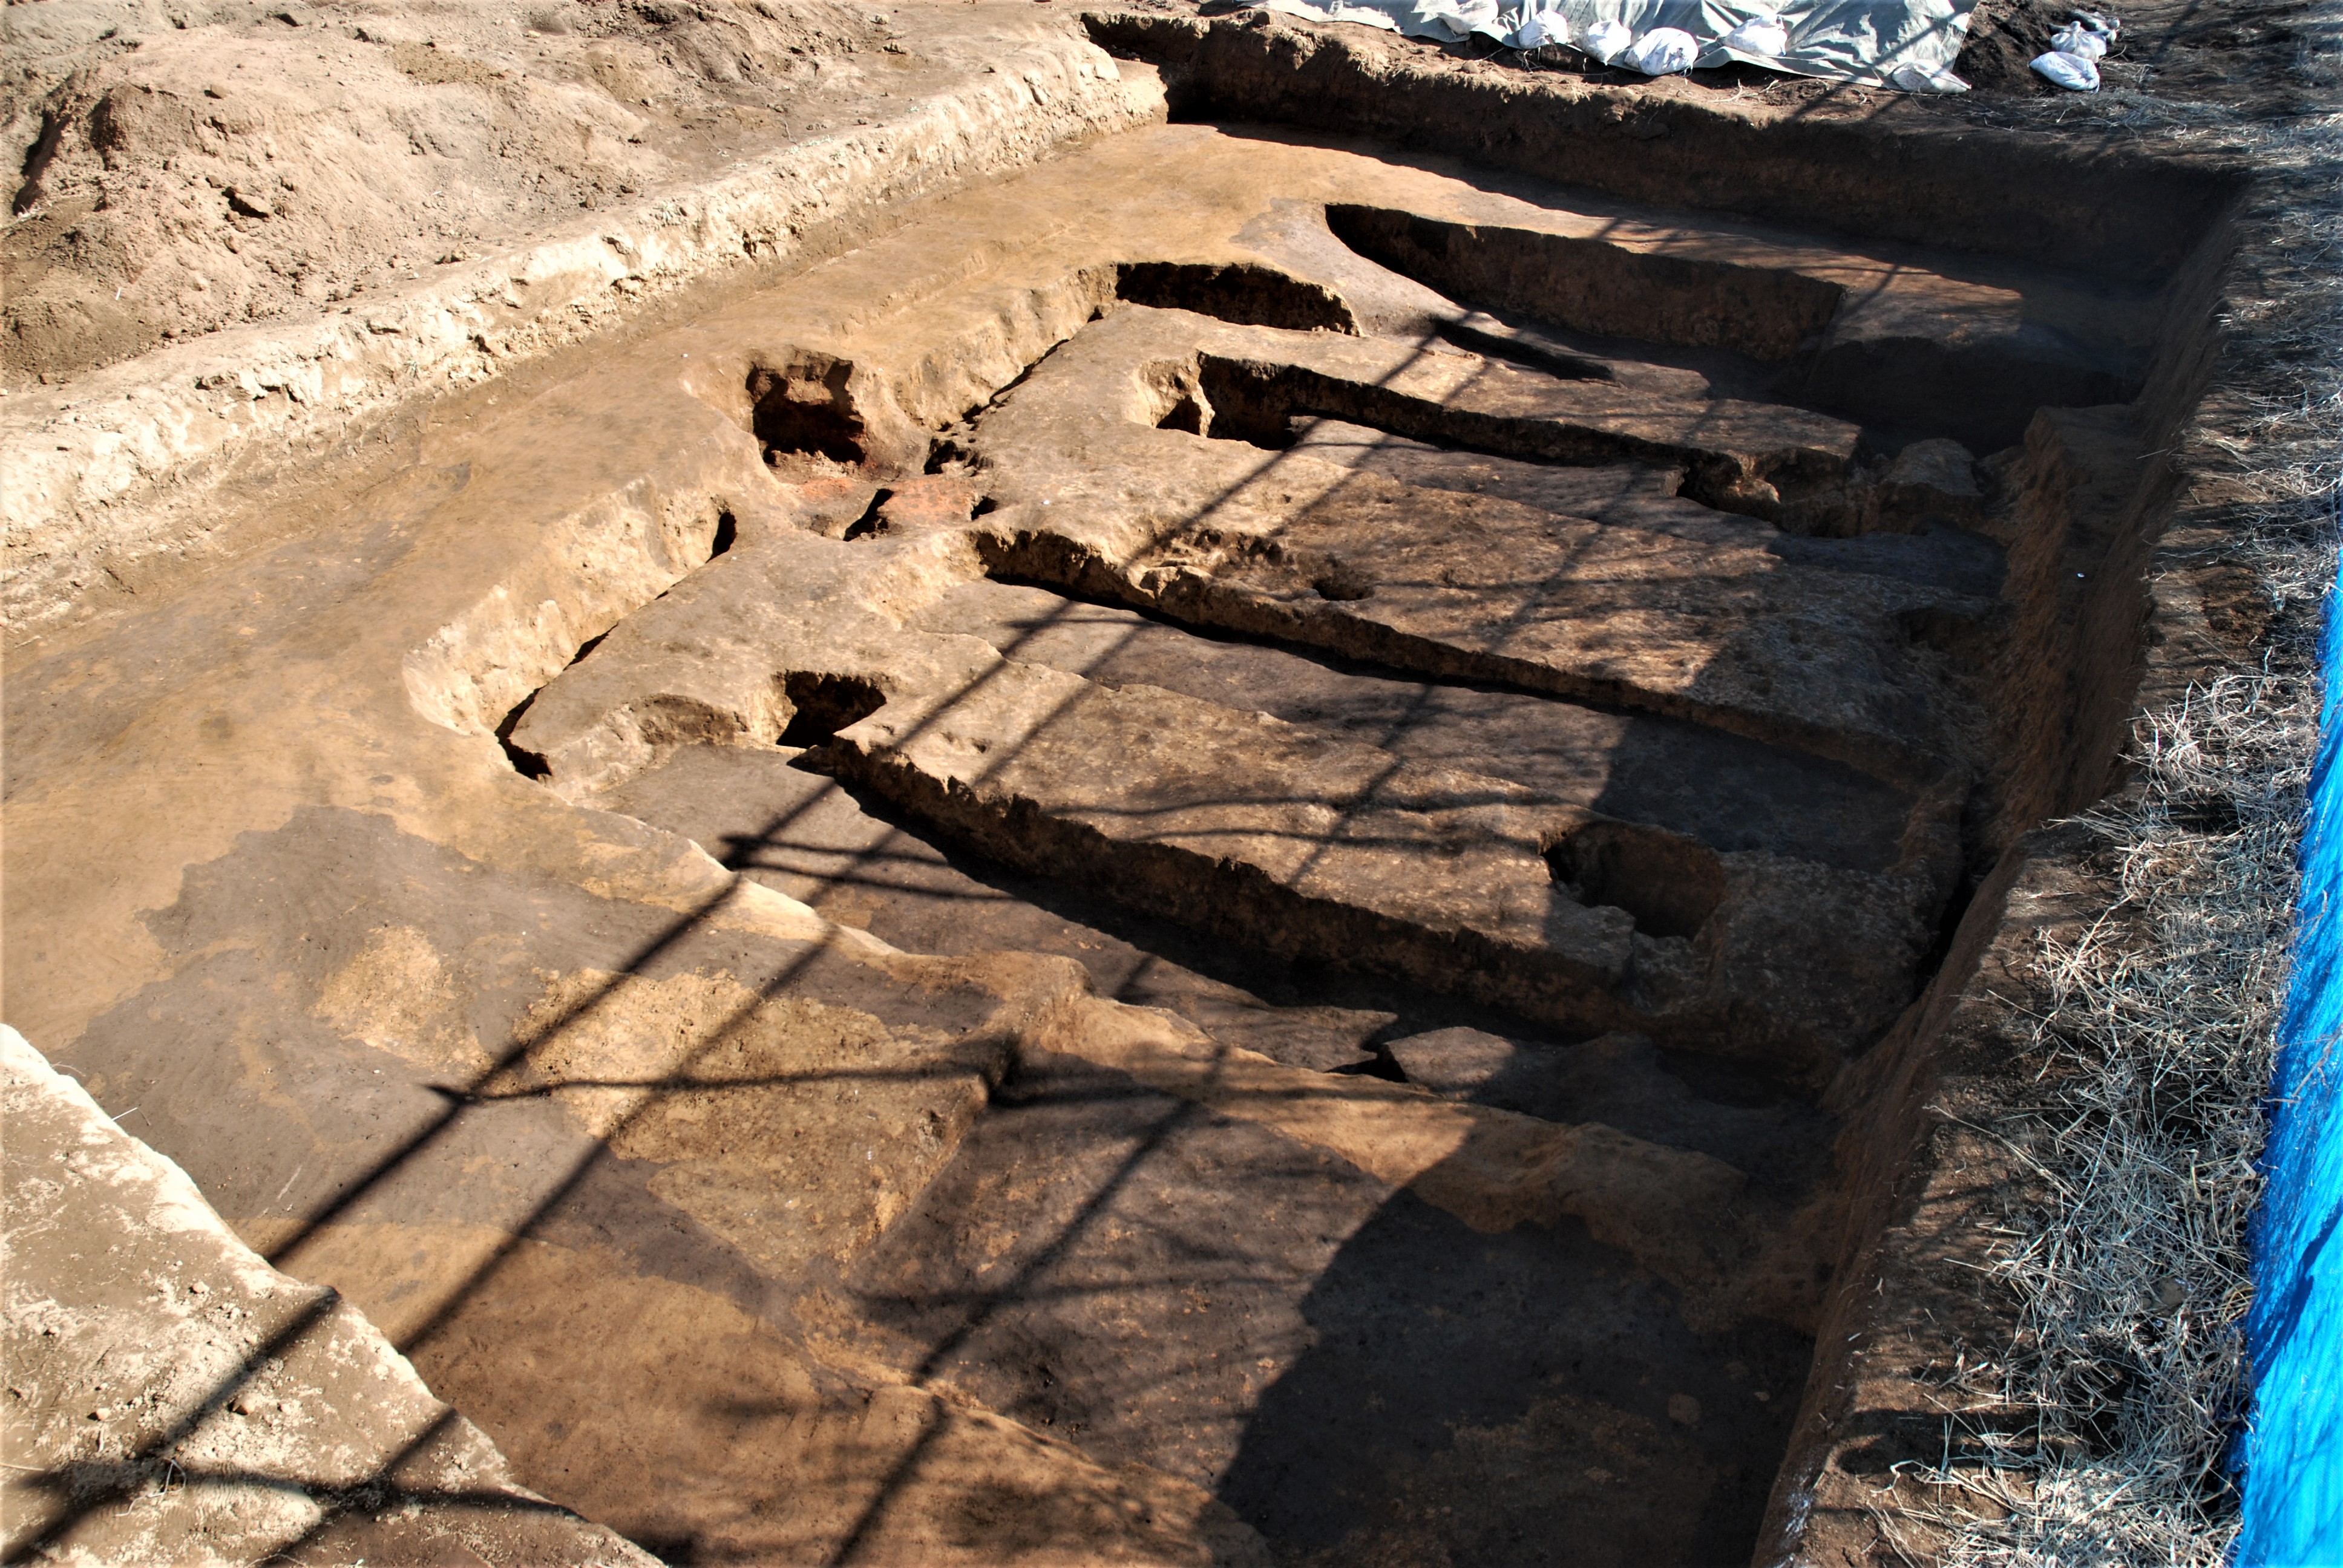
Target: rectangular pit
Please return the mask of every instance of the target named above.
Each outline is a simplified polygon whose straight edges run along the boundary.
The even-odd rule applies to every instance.
[[[1107,995],[1177,1014],[1210,1049],[1421,1097],[1725,1162],[1739,1194],[1698,1220],[1733,1236],[1690,1266],[1661,1237],[1512,1228],[1477,1253],[1446,1208],[1128,1065],[1029,1052],[949,1169],[836,1286],[877,1358],[1090,1448],[1217,1488],[1285,1561],[1433,1549],[1503,1562],[1575,1519],[1593,1561],[1710,1561],[1751,1551],[1784,1442],[1783,1382],[1826,1317],[1848,1169],[1894,1121],[1842,1087],[1942,963],[1987,870],[2051,802],[2084,799],[2120,683],[2076,671],[2077,625],[2138,589],[2108,568],[2150,522],[2145,419],[2182,394],[2144,316],[2190,324],[2190,279],[2162,271],[2107,286],[2040,265],[1914,249],[1901,223],[1895,267],[1925,279],[1885,329],[1855,320],[1838,276],[1872,266],[1862,243],[1638,214],[1700,263],[1534,238],[1577,221],[1515,182],[1458,200],[1453,219],[1363,202],[1254,226],[1257,260],[1101,267],[1093,317],[958,418],[937,417],[925,468],[754,421],[795,514],[666,610],[654,605],[536,699],[548,757],[680,680],[736,721],[727,734],[655,738],[626,769],[577,776],[576,798],[688,834],[742,871],[907,950],[1064,953]],[[1552,907],[1619,916],[1604,956],[1439,890],[1510,856],[1532,869]],[[896,427],[918,393],[877,355],[826,377],[820,404],[838,428]],[[1379,1348],[1344,1324],[1408,1321],[1428,1280],[1526,1316]],[[1537,1346],[1553,1294],[1527,1281],[1557,1266],[1633,1343]],[[820,721],[742,705],[733,678],[791,693],[844,680],[869,696]],[[1396,1445],[1342,1442],[1344,1390],[1426,1423]],[[1700,321],[1748,317],[1750,289],[1780,292],[1795,328],[1726,342]],[[822,608],[867,574],[885,628],[850,634]],[[1190,1211],[1250,1191],[1262,1221],[1217,1221],[1209,1264]],[[1373,1367],[1430,1362],[1457,1377],[1383,1391]],[[1634,642],[1656,648],[1704,647],[1715,666],[1685,678]],[[1687,960],[1722,989],[1677,1005],[1663,995]],[[703,646],[762,650],[711,687]],[[1539,942],[1560,942],[1564,980],[1537,980]],[[1213,1309],[1252,1365],[1210,1350]],[[1501,203],[1525,228],[1457,227]],[[1496,234],[1510,246],[1497,268],[1462,237]],[[2066,260],[2104,239],[2071,234],[2047,250]],[[2059,407],[2140,391],[2144,407]]]
[[[1849,1459],[1843,1387],[1927,1121],[1930,1061],[2040,822],[2099,797],[2133,697],[2147,548],[2172,504],[2167,438],[2200,395],[2230,170],[1912,123],[1766,123],[1603,87],[1572,100],[1600,199],[1522,178],[1544,100],[1507,107],[1463,71],[1425,82],[1390,90],[1479,169],[1236,126],[1182,124],[1105,141],[744,303],[624,347],[500,428],[454,437],[442,488],[380,528],[387,596],[348,650],[303,645],[331,704],[257,699],[180,744],[347,749],[332,801],[217,846],[150,930],[177,966],[74,1044],[77,1067],[172,1089],[156,1131],[230,1211],[365,1305],[538,1488],[679,1560],[1116,1554],[1143,1560],[1713,1562],[1771,1553],[1820,1473],[1864,1483],[1936,1433],[1916,1398]],[[1125,18],[1095,25],[1166,63],[1183,104],[1353,129],[1393,122],[1342,76],[1370,55],[1322,32]],[[2105,176],[2055,222],[2006,229],[2009,170]],[[347,745],[338,715],[390,688],[422,762]],[[26,708],[25,745],[96,754],[113,734],[61,702]],[[1890,206],[1830,172],[1847,149],[1915,162]],[[1319,103],[1247,86],[1298,35]],[[1976,1297],[1915,1287],[1893,1298],[1966,1322]],[[1844,277],[1918,279],[1885,315]],[[1710,329],[1757,301],[1765,332]]]

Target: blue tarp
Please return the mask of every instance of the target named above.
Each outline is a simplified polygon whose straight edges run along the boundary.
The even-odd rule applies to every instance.
[[[2328,598],[2321,661],[2327,676],[2319,748],[2301,854],[2303,878],[2291,988],[2279,1037],[2271,1134],[2264,1162],[2268,1182],[2254,1234],[2256,1298],[2247,1326],[2255,1381],[2254,1405],[2245,1447],[2244,1522],[2237,1560],[2243,1568],[2343,1568],[2343,1238],[2338,1235],[2343,1217],[2343,588]]]

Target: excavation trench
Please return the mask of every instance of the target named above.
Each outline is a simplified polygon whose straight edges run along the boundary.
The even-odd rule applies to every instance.
[[[1594,222],[1511,188],[1503,224],[1487,193],[1269,206],[1242,256],[1207,264],[1118,256],[1041,286],[1070,301],[1005,358],[990,337],[951,398],[932,390],[953,339],[753,351],[736,401],[773,477],[723,554],[618,621],[507,719],[506,743],[563,797],[686,835],[734,870],[910,954],[1059,956],[1122,1010],[1028,1028],[987,1093],[813,1292],[854,1362],[1218,1496],[1283,1561],[1729,1562],[1750,1553],[1796,1412],[1831,1273],[1835,1160],[1865,1135],[1829,1089],[1922,995],[1977,878],[2059,794],[2041,734],[2078,720],[2075,594],[2132,533],[2140,416],[2117,407],[2153,377],[2153,284],[2100,286],[2049,266],[1684,219]],[[1320,153],[1363,192],[1376,193],[1372,157]],[[1446,1153],[1399,1158],[1448,1116]]]
[[[1823,171],[1767,166],[1762,228],[1684,184],[1602,198],[1241,128],[1172,126],[1078,154],[676,337],[668,446],[727,457],[564,535],[408,657],[407,689],[426,717],[513,759],[527,804],[596,843],[659,829],[828,920],[819,960],[755,970],[719,922],[550,987],[467,1105],[564,1105],[599,1151],[515,1233],[546,1242],[428,1319],[411,1353],[538,1487],[683,1562],[789,1553],[843,1562],[888,1531],[980,1561],[1126,1553],[1163,1561],[1724,1563],[1755,1551],[1830,1310],[1855,1171],[1881,1181],[1882,1111],[1850,1089],[1922,1005],[1991,870],[2027,829],[2103,788],[2127,681],[2142,592],[2125,564],[2158,525],[2154,434],[2187,405],[2202,256],[2129,254],[2107,284],[2090,266],[2130,240],[2112,209],[2164,176],[2150,167],[2037,221],[2020,256],[1955,249],[1976,215],[1831,207]],[[722,1295],[756,1370],[669,1380],[653,1352],[603,1366],[553,1325],[575,1290],[561,1250],[615,1249],[643,1281]],[[1241,45],[1126,22],[1115,39],[1157,49],[1190,105],[1244,93]],[[642,1464],[577,1432],[572,1391],[606,1379],[659,1414]],[[692,1423],[789,1420],[779,1478]],[[1022,203],[1094,209],[1088,233],[1029,243]],[[645,378],[633,363],[573,397],[625,400]],[[693,1489],[646,1483],[689,1452]]]
[[[377,283],[313,268],[297,307],[22,398],[26,634],[7,671],[8,1020],[303,1292],[370,1322],[476,1434],[426,1465],[366,1363],[327,1368],[227,1298],[183,1288],[166,1208],[136,1269],[52,1227],[32,1250],[171,1329],[144,1347],[12,1306],[4,1336],[51,1381],[0,1412],[45,1546],[85,1555],[166,1513],[294,1560],[510,1560],[491,1537],[403,1535],[482,1496],[412,1478],[499,1474],[675,1563],[1649,1564],[1874,1561],[1946,1497],[1936,1468],[2005,1481],[2012,1447],[1963,1446],[1944,1407],[2012,1326],[1992,1264],[2035,1181],[1991,1131],[2037,1067],[2045,950],[2132,937],[2081,817],[2116,788],[2129,718],[2259,663],[2278,593],[2226,554],[2265,501],[2222,467],[2287,398],[2239,367],[2287,332],[2282,269],[2227,107],[2158,120],[2161,85],[2242,58],[2175,8],[2130,14],[2100,98],[1902,95],[1709,73],[1660,81],[1280,17],[984,5],[769,24],[870,41],[769,59],[816,98],[748,78],[741,8],[647,6],[618,31],[489,6],[527,59],[598,61],[553,95],[456,45],[350,39],[433,101],[594,106],[585,161],[658,186],[479,257],[436,196],[407,217],[450,229]],[[325,34],[289,11],[233,24],[272,69],[133,89],[182,35],[88,43],[110,64],[33,151],[43,299],[132,308],[86,249],[182,186],[251,277],[311,246],[336,194],[286,166],[281,196],[139,161],[186,135],[278,140]],[[743,119],[685,126],[620,58],[657,30]],[[438,121],[389,148],[419,196],[506,144]],[[312,1412],[376,1420],[355,1471]],[[2047,13],[1974,18],[2009,48]]]
[[[1318,242],[1220,266],[1126,261],[1086,274],[1090,319],[1030,350],[975,406],[890,463],[870,434],[918,422],[890,363],[808,347],[749,372],[748,406],[779,497],[730,551],[622,620],[518,710],[508,740],[568,797],[688,835],[732,869],[909,953],[1061,955],[1100,997],[1171,1015],[1171,1047],[1109,1048],[1084,1024],[1030,1034],[975,1117],[820,1292],[862,1357],[1079,1447],[1211,1490],[1290,1562],[1433,1551],[1483,1563],[1541,1560],[1718,1563],[1749,1553],[1796,1406],[1827,1276],[1835,1120],[1820,1097],[1923,990],[1954,912],[2026,799],[2024,689],[2066,658],[2045,546],[2077,547],[2072,469],[2137,458],[2072,443],[2045,405],[2119,394],[2147,374],[2126,292],[2098,301],[2058,274],[2003,290],[1906,282],[1897,340],[1866,347],[1842,281],[1865,265],[1805,236],[1715,236],[1728,263],[1339,203],[1312,216]],[[1380,1158],[1449,1106],[1467,1115],[1463,1144],[1425,1168]],[[1292,1108],[1322,1097],[1361,1122],[1340,1134]],[[2065,312],[2053,367],[2025,316]]]

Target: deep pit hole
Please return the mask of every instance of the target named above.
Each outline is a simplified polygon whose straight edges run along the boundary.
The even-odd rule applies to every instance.
[[[1725,896],[1724,865],[1715,852],[1690,839],[1639,824],[1603,821],[1579,828],[1546,851],[1555,879],[1582,902],[1624,910],[1634,920],[1636,930],[1650,937],[1694,938]]]
[[[1156,422],[1157,428],[1172,430],[1202,437],[1209,434],[1212,422],[1211,417],[1200,395],[1194,391],[1183,391]]]
[[[533,693],[508,711],[496,728],[495,736],[508,763],[518,774],[533,780],[542,781],[549,777],[549,769],[544,756],[518,746],[512,739],[513,731],[526,716],[537,695]]]
[[[868,459],[868,430],[849,387],[854,364],[830,356],[811,354],[799,356],[779,368],[760,366],[750,372],[747,385],[750,408],[750,429],[764,449],[768,463],[780,467],[794,459],[819,458],[833,464],[860,466]]]
[[[840,537],[842,540],[852,541],[873,538],[883,531],[882,509],[894,494],[894,490],[882,487],[875,490],[870,502],[861,515],[850,524]]]
[[[860,677],[802,671],[789,673],[783,680],[784,690],[792,707],[792,715],[777,740],[779,745],[818,751],[830,744],[840,731],[880,710],[887,698],[875,683]]]
[[[1321,411],[1299,407],[1293,374],[1282,367],[1236,362],[1208,355],[1200,357],[1192,371],[1171,377],[1169,407],[1157,418],[1155,427],[1218,440],[1241,441],[1269,450],[1282,451],[1293,444],[1295,422]]]
[[[1356,564],[1337,558],[1312,576],[1311,588],[1322,598],[1330,602],[1359,602],[1372,598],[1376,590],[1372,578]]]
[[[1454,298],[1581,332],[1684,347],[1721,348],[1776,365],[1789,360],[1826,328],[1845,295],[1839,286],[1788,271],[1633,250],[1610,242],[1498,226],[1446,222],[1389,208],[1330,203],[1325,220],[1334,236],[1360,256]]]
[[[1254,263],[1206,264],[1150,262],[1122,264],[1118,267],[1117,296],[1125,302],[1152,307],[1185,310],[1237,325],[1262,326],[1292,330],[1319,330],[1357,335],[1360,327],[1348,304],[1332,287]]]

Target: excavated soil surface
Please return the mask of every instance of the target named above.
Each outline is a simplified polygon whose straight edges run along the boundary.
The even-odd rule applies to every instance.
[[[939,72],[933,59],[914,59],[885,11],[842,5],[642,6],[557,1],[534,6],[69,4],[19,7],[8,21],[19,66],[0,94],[8,145],[26,149],[0,253],[0,385],[56,381],[176,338],[382,297],[400,283],[656,187],[699,179],[791,135],[866,122],[877,100],[920,91]]]
[[[1990,226],[2040,135],[1754,107],[1711,83],[1651,88],[1681,131],[1612,135],[1570,187],[1523,172],[1544,108],[1477,100],[1469,68],[1407,91],[1517,150],[1470,164],[1382,142],[1371,78],[1427,69],[1401,45],[1272,22],[1142,11],[1089,19],[1127,74],[1160,68],[1180,115],[940,201],[822,266],[472,400],[369,463],[330,523],[26,654],[9,671],[12,910],[11,998],[25,1030],[194,1175],[230,1224],[293,1277],[340,1290],[542,1494],[673,1561],[1714,1564],[1758,1550],[1809,1386],[1870,1111],[1845,1086],[1920,1003],[1991,869],[2030,826],[2099,788],[2142,608],[2125,553],[2158,524],[2154,447],[2233,170],[2097,146],[2095,185],[2020,228]],[[646,50],[689,54],[714,106],[772,74],[865,72],[884,29],[848,13],[814,49],[764,13],[570,7],[515,35],[590,95]],[[166,317],[83,310],[23,235],[11,374],[137,348]],[[356,289],[417,241],[363,226],[335,266],[237,296],[246,316]],[[1816,136],[1928,165],[1937,180],[1885,216]],[[547,200],[578,201],[659,146],[633,106]],[[118,176],[66,148],[35,178],[52,213]],[[454,58],[371,35],[315,52],[327,67]],[[1685,168],[1724,149],[1767,176],[1727,200]],[[1272,66],[1336,83],[1304,114],[1256,87]],[[55,95],[144,93],[112,55]],[[307,27],[256,16],[216,40],[272,49]],[[548,89],[441,74],[450,95]]]

